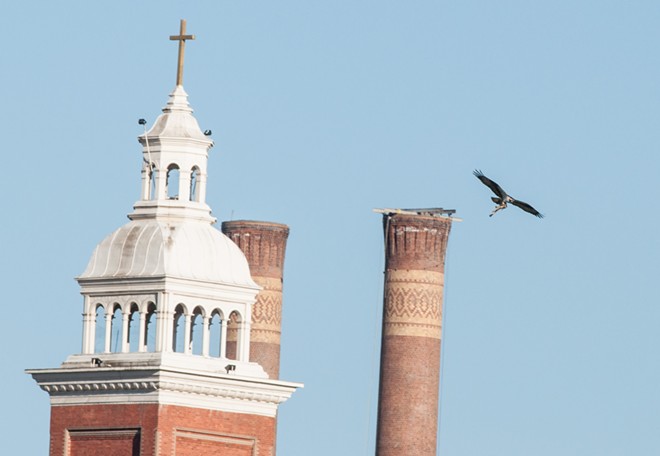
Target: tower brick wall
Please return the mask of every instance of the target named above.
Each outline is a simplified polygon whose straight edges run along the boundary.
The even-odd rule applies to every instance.
[[[252,310],[250,356],[250,361],[259,363],[273,380],[279,378],[282,305],[283,272],[286,244],[290,229],[285,225],[277,223],[241,220],[222,223],[222,232],[237,244],[247,258],[253,280],[263,288],[259,293]],[[228,340],[235,338],[230,325],[228,333]]]
[[[386,214],[384,218],[385,250],[385,276],[377,439],[377,456],[398,456],[403,455],[432,456],[436,454],[437,439],[443,294],[445,253],[452,220],[447,217],[401,214]]]
[[[230,456],[275,456],[275,418],[250,414],[244,414],[169,405],[147,404],[54,406],[51,410],[51,433],[50,456],[107,456],[112,455],[135,456],[212,456],[220,454]]]

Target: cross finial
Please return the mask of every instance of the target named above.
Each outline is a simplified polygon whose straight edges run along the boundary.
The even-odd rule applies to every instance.
[[[181,19],[180,24],[180,31],[179,35],[170,36],[169,40],[179,41],[178,61],[177,76],[177,86],[182,85],[183,81],[183,65],[184,61],[185,41],[188,40],[193,40],[195,39],[194,35],[186,35],[186,21],[183,19]]]

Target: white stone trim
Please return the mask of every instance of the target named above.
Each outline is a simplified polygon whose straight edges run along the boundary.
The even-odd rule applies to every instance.
[[[105,367],[96,368],[78,368],[34,369],[28,371],[43,390],[49,393],[52,406],[72,405],[117,404],[156,404],[180,406],[275,417],[279,405],[287,400],[297,388],[304,387],[299,383],[254,378],[229,374],[213,373],[181,368]]]

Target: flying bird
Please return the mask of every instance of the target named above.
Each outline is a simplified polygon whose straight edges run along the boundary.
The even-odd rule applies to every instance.
[[[498,197],[491,197],[491,200],[497,204],[495,208],[489,216],[492,217],[497,212],[507,207],[507,203],[510,203],[522,209],[523,210],[540,218],[545,216],[537,211],[537,210],[527,203],[515,199],[507,194],[498,184],[487,177],[479,170],[476,170],[472,173]]]

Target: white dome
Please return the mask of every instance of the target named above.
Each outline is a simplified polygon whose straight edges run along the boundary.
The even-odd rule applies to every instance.
[[[223,234],[208,223],[191,221],[177,223],[149,219],[131,221],[104,239],[96,248],[84,272],[78,279],[98,278],[145,277],[163,276],[192,279],[210,282],[257,287],[251,277],[247,260],[239,247]]]

